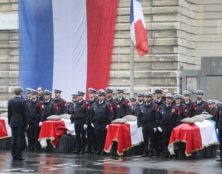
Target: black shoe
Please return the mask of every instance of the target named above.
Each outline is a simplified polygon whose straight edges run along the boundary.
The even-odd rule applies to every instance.
[[[169,158],[169,154],[165,154],[164,156],[163,154],[163,158]]]
[[[149,157],[153,157],[153,153],[149,153],[148,156]]]
[[[218,159],[215,161],[219,162],[222,162],[222,158]]]
[[[85,150],[81,150],[80,154],[85,154]]]
[[[74,153],[79,154],[80,152],[80,150],[75,150]]]
[[[145,153],[141,156],[143,157],[147,157],[148,155],[149,154]]]
[[[101,152],[101,150],[97,150],[95,154],[99,155]]]
[[[12,159],[15,161],[21,161],[25,160],[25,159],[21,157],[17,157]]]
[[[86,153],[92,153],[92,150],[90,149],[88,149],[87,148]]]
[[[100,155],[105,155],[106,153],[102,150],[100,153]]]

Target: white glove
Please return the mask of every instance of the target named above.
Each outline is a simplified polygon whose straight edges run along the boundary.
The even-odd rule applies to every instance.
[[[109,125],[108,126],[107,124],[106,129],[108,129]]]
[[[88,126],[87,124],[84,124],[83,128],[85,129],[83,130],[86,130]]]
[[[217,129],[216,128],[216,133],[219,134],[219,130]]]
[[[159,127],[157,128],[159,132],[162,132],[162,128]]]
[[[156,133],[157,132],[157,128],[153,128],[154,133]]]
[[[91,125],[94,129],[94,124],[92,123],[91,124]]]
[[[43,126],[42,125],[42,122],[39,122],[39,127]]]

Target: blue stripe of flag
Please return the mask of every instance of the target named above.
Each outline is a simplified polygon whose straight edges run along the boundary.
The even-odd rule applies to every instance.
[[[42,86],[48,89],[52,89],[53,69],[53,23],[52,4],[52,0],[23,0],[19,2],[19,18],[20,16],[19,23],[20,29],[19,34],[20,40],[19,45],[20,43],[20,68],[19,81],[20,85],[24,88],[28,87],[35,88],[38,86]]]

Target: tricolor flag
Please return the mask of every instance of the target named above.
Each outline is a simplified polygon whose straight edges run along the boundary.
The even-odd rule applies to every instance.
[[[141,57],[148,53],[148,40],[146,27],[144,17],[142,8],[140,0],[131,0],[130,18],[130,31],[131,39],[135,46],[139,56]]]
[[[67,100],[71,98],[71,94],[79,90],[85,91],[89,86],[98,89],[107,87],[109,80],[110,69],[114,36],[118,0],[21,0],[19,4],[20,30],[20,85],[24,88],[28,87],[35,88],[38,86],[52,90],[56,88],[63,91],[63,97]]]

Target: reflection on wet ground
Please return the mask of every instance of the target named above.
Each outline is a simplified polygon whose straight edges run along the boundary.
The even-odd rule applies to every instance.
[[[218,174],[222,172],[222,163],[215,162],[215,159],[199,160],[188,161],[188,160],[181,161],[171,160],[167,160],[159,158],[143,158],[138,156],[136,157],[115,158],[92,155],[58,154],[32,153],[25,153],[26,160],[21,162],[16,161],[12,161],[10,153],[0,151],[0,173],[6,174],[13,173],[26,173],[33,174],[38,173],[51,174],[49,173],[58,174],[69,174],[71,173],[80,174],[143,174],[149,173],[150,174],[199,174],[211,173]]]

